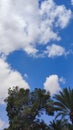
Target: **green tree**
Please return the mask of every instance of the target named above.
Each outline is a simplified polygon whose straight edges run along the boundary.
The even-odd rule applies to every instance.
[[[66,88],[64,88],[62,92],[61,90],[58,95],[57,93],[55,96],[55,108],[57,112],[57,117],[60,116],[62,116],[62,118],[66,118],[66,117],[70,119],[73,124],[73,89],[68,88],[70,89]]]
[[[43,130],[44,127],[44,130],[47,130],[47,125],[44,125],[46,124],[40,122],[38,123],[37,124],[37,119],[36,117],[41,115],[43,110],[45,110],[47,114],[53,115],[54,111],[53,102],[50,98],[50,94],[44,90],[38,89],[36,89],[32,92],[31,93],[29,89],[25,90],[23,88],[19,89],[20,88],[16,87],[12,89],[10,88],[8,91],[9,96],[5,99],[5,101],[7,104],[6,110],[8,114],[9,120],[9,128],[6,130],[31,130],[35,127],[34,126],[37,128],[40,128],[42,130]],[[38,130],[40,130],[38,129],[36,129]]]

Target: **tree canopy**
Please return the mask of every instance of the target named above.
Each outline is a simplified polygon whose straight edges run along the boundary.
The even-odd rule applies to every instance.
[[[7,105],[6,109],[9,120],[9,127],[6,129],[3,130],[7,130],[41,130],[73,130],[73,124],[72,126],[73,120],[73,114],[72,116],[73,110],[73,90],[71,89],[64,88],[66,89],[64,89],[54,96],[54,98],[50,96],[50,93],[43,89],[43,90],[39,88],[35,88],[35,90],[33,91],[28,90],[30,89],[26,89],[26,90],[22,88],[14,87],[13,89],[9,88],[8,92],[8,96],[5,100],[5,101]],[[48,122],[48,124],[45,123],[44,120],[40,120],[40,118],[43,113],[44,110],[45,112],[48,116],[49,118],[49,115],[54,116],[54,120],[49,123],[49,119]],[[58,120],[58,116],[62,116],[62,118],[59,118]],[[67,116],[69,116],[70,120],[69,121]],[[55,112],[55,116],[54,114]]]
[[[17,87],[13,89],[14,90],[10,89],[8,91],[9,96],[5,99],[6,104],[7,102],[7,106],[6,110],[8,114],[9,120],[9,125],[10,125],[8,129],[9,130],[21,130],[26,129],[24,130],[28,129],[26,130],[32,129],[37,126],[38,127],[40,128],[41,126],[42,130],[43,130],[44,126],[46,130],[47,130],[47,127],[44,122],[39,123],[38,118],[37,120],[37,116],[41,116],[43,110],[45,110],[47,114],[52,115],[53,115],[54,111],[53,102],[50,97],[50,93],[45,91],[46,90],[37,89],[37,88],[32,92],[31,93],[29,89],[24,90],[23,88],[20,89]]]

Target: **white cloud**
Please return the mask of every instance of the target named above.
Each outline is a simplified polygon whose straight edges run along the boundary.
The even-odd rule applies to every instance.
[[[2,130],[2,129],[4,125],[4,121],[0,120],[0,130]]]
[[[2,120],[0,118],[0,130],[2,130],[6,125],[6,123]]]
[[[59,78],[58,75],[49,75],[51,76],[47,77],[45,82],[44,83],[44,88],[45,90],[50,92],[51,96],[52,95],[59,91],[60,90],[61,90],[60,82],[64,83],[64,81],[65,81],[63,77]]]
[[[66,9],[64,5],[59,6],[55,4],[53,0],[46,0],[43,2],[42,3],[40,9],[38,5],[38,0],[26,0],[28,1],[20,0],[0,0],[0,53],[5,53],[3,54],[7,55],[16,50],[22,49],[29,54],[35,55],[39,50],[37,49],[37,45],[39,45],[40,43],[41,47],[43,43],[44,47],[50,40],[60,40],[60,36],[57,35],[59,34],[55,31],[54,30],[58,28],[58,27],[62,29],[67,26],[70,20],[71,16],[71,11],[67,9]]]
[[[71,5],[73,5],[73,0],[71,0]]]
[[[24,75],[24,78],[28,79],[28,74],[26,72]]]
[[[61,46],[60,45],[52,44],[51,46],[47,46],[47,50],[44,52],[48,54],[48,57],[53,57],[65,55],[67,54],[66,50]]]
[[[64,84],[65,84],[66,80],[62,77],[58,80],[61,82]]]
[[[0,120],[0,130],[4,130],[3,129],[8,127],[8,123],[7,123],[1,119]]]
[[[1,83],[0,88],[0,103],[3,103],[3,101],[7,96],[8,92],[8,88],[10,87],[17,86],[22,87],[26,89],[27,88],[29,88],[29,86],[27,82],[23,79],[20,73],[16,71],[11,69],[10,65],[7,64],[4,60],[0,58],[0,85]]]

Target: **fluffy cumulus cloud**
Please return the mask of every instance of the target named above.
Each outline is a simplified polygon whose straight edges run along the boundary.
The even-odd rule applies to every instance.
[[[66,52],[65,48],[62,47],[62,46],[54,44],[50,45],[52,46],[47,46],[47,50],[44,52],[48,54],[48,57],[53,57],[65,55],[69,52]]]
[[[51,76],[47,77],[45,82],[44,83],[44,88],[45,90],[50,92],[51,96],[52,95],[61,90],[60,82],[65,83],[65,81],[63,77],[59,78],[58,75],[49,75]]]
[[[0,58],[0,103],[3,103],[3,101],[7,96],[8,92],[8,88],[10,87],[17,86],[22,87],[26,89],[27,88],[29,88],[29,86],[27,82],[23,79],[20,73],[16,71],[11,69],[11,68],[4,60]]]
[[[71,16],[71,11],[67,9],[66,8],[64,5],[59,6],[55,4],[53,0],[46,0],[41,3],[40,8],[39,5],[38,0],[0,0],[0,53],[2,54],[8,55],[12,52],[16,50],[23,49],[25,52],[29,54],[34,55],[39,52],[39,49],[37,49],[39,45],[47,45],[49,41],[54,40],[60,40],[60,36],[58,36],[58,31],[57,29],[60,28],[62,29],[66,27],[68,24],[70,20]],[[57,30],[56,32],[55,29]]]

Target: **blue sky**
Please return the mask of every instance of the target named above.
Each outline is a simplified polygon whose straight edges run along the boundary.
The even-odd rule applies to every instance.
[[[25,88],[30,88],[30,90],[35,90],[33,89],[37,87],[46,89],[46,91],[50,91],[51,95],[55,94],[56,93],[60,90],[65,87],[73,87],[73,70],[72,72],[73,64],[73,0],[26,0],[28,1],[20,0],[1,0],[0,3],[0,85],[1,83],[0,90],[0,130],[1,130],[8,125],[8,118],[7,118],[5,109],[6,107],[3,101],[7,96],[7,91],[9,87],[17,86]]]

